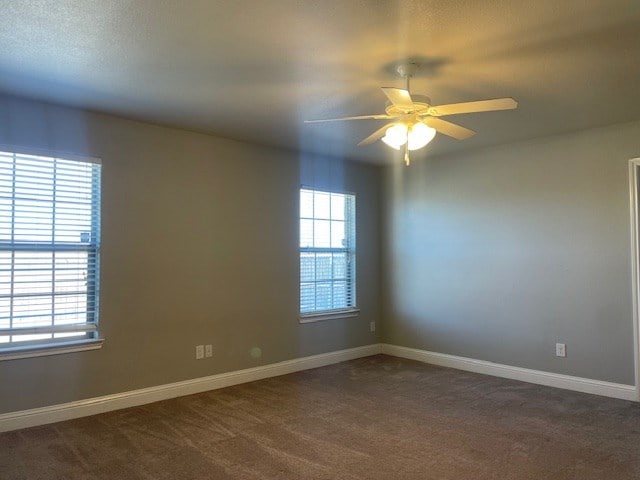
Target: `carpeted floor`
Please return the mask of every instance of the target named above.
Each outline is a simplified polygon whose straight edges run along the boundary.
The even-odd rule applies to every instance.
[[[56,424],[0,434],[0,479],[30,479],[122,479],[318,479],[363,480],[368,479],[475,480],[493,479],[608,480],[640,479],[640,405],[632,403],[452,370],[382,355],[167,401]]]

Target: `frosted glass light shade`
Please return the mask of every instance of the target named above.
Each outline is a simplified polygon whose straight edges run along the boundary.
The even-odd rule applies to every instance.
[[[422,123],[416,123],[409,129],[408,150],[416,150],[422,148],[428,144],[435,136],[436,130]]]
[[[403,124],[396,124],[387,129],[385,135],[382,139],[383,142],[389,146],[397,150],[403,145],[407,142],[407,126]]]

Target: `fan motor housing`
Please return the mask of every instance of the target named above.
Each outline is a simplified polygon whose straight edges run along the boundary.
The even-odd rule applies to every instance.
[[[431,105],[431,101],[429,97],[421,95],[412,95],[413,104],[412,104],[411,108],[405,108],[392,104],[388,104],[385,110],[386,114],[392,116],[411,114],[415,114],[424,113],[429,109]]]

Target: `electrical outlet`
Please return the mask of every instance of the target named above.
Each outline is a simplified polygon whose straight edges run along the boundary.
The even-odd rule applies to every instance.
[[[205,358],[204,357],[204,346],[202,345],[197,345],[196,348],[196,358],[197,360]]]
[[[205,344],[205,357],[209,358],[212,357],[213,353],[212,345],[211,344],[207,344],[206,346]]]
[[[556,343],[556,356],[559,357],[566,357],[566,344],[562,343]]]
[[[376,323],[377,322],[373,321],[371,322],[370,323],[370,332],[375,332],[376,330]]]

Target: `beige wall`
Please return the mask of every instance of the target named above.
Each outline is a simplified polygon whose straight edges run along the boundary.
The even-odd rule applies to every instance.
[[[0,144],[61,154],[68,153],[101,157],[103,166],[101,329],[106,340],[103,350],[0,362],[0,413],[14,411],[151,386],[377,342],[375,335],[369,332],[369,322],[378,320],[379,277],[378,220],[379,169],[372,166],[306,156],[214,137],[0,96]],[[355,192],[357,196],[357,265],[359,317],[300,325],[297,319],[298,272],[297,239],[298,192],[300,184]],[[213,344],[214,358],[195,361],[195,344]],[[248,353],[253,346],[262,348],[263,358],[254,361]]]
[[[627,384],[634,384],[634,351],[632,313],[628,167],[629,159],[640,156],[640,123],[631,123],[466,153],[414,161],[409,169],[397,164],[385,171],[383,203],[385,211],[383,246],[384,340],[390,343],[517,366]],[[567,358],[555,357],[555,342],[567,343]]]

